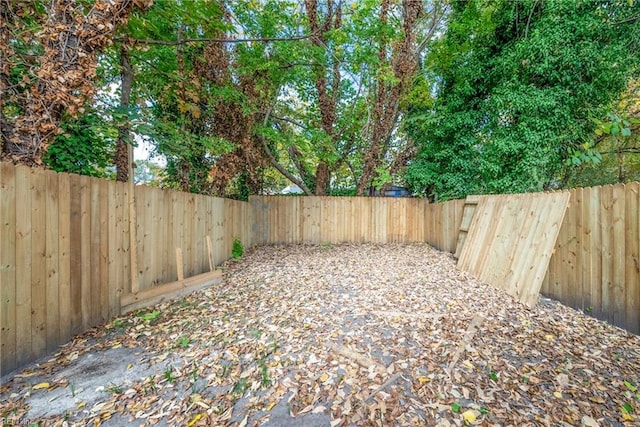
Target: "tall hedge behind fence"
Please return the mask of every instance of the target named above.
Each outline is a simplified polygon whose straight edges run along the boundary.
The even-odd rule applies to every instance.
[[[362,243],[366,242],[388,243],[427,242],[442,250],[454,252],[464,204],[463,200],[431,205],[426,199],[354,197],[302,197],[280,196],[252,196],[249,201],[253,209],[254,221],[254,243],[259,244],[288,243],[339,243],[343,242]]]
[[[135,187],[135,237],[137,273],[131,274],[130,213],[130,188],[127,184],[76,175],[61,174],[2,162],[0,168],[0,373],[4,374],[57,349],[74,335],[107,321],[120,313],[120,297],[132,291],[132,276],[140,290],[177,279],[176,248],[181,248],[185,277],[208,271],[209,263],[206,238],[210,237],[214,259],[218,263],[230,257],[233,239],[237,237],[246,245],[251,244],[249,207],[247,203],[139,186]]]
[[[564,218],[541,292],[568,305],[586,312],[637,334],[640,332],[640,182],[570,190],[569,206]]]

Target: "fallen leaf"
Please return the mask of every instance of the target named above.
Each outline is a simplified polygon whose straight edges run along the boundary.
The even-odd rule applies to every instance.
[[[190,427],[191,427],[197,423],[203,416],[203,414],[201,413],[199,413],[189,421],[187,425]]]
[[[474,411],[472,410],[468,410],[464,412],[463,412],[462,416],[466,424],[472,424],[476,422],[476,415]]]
[[[599,423],[596,420],[589,416],[583,416],[581,420],[581,425],[584,427],[599,427]]]
[[[34,390],[47,389],[50,387],[50,383],[46,382],[42,382],[42,383],[37,384],[32,387]]]

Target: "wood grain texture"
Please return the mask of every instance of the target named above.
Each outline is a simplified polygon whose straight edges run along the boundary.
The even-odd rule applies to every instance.
[[[61,174],[0,163],[0,342],[2,350],[0,372],[4,374],[50,352],[79,333],[120,314],[122,302],[145,291],[160,299],[186,291],[162,286],[177,279],[175,247],[183,248],[184,281],[211,270],[210,253],[218,263],[229,258],[235,237],[247,248],[256,244],[281,243],[355,243],[426,242],[439,249],[454,253],[462,230],[468,233],[461,252],[476,228],[481,231],[474,255],[461,260],[461,265],[486,270],[488,280],[500,280],[524,300],[537,298],[537,291],[518,278],[525,272],[528,280],[544,283],[543,292],[565,303],[640,334],[640,183],[571,190],[571,201],[561,223],[556,218],[563,202],[546,200],[563,194],[502,196],[489,203],[485,196],[475,197],[476,205],[486,204],[474,213],[468,208],[474,198],[434,204],[418,199],[255,196],[248,203],[144,187],[74,175]],[[545,249],[556,234],[552,255]],[[551,256],[546,267],[545,256]]]
[[[16,353],[17,347],[16,286],[17,282],[16,277],[16,177],[15,167],[7,163],[0,163],[0,291],[0,302],[2,306],[0,310],[0,374],[11,371],[17,368],[17,357]]]
[[[531,307],[537,303],[538,296],[566,209],[569,199],[569,192],[548,193],[490,196],[480,198],[458,261],[459,267],[472,273],[479,279],[505,291]]]
[[[249,202],[251,206],[250,215],[253,221],[251,228],[254,244],[305,243],[317,244],[324,243],[397,243],[426,242],[439,249],[453,252],[457,242],[464,201],[460,200],[433,204],[424,199],[368,197],[328,197],[256,196],[251,196]]]
[[[252,217],[248,203],[144,187],[133,187],[128,184],[75,175],[55,173],[1,162],[0,167],[0,340],[1,347],[0,374],[5,374],[53,351],[77,334],[107,321],[121,313],[121,300],[141,289],[156,293],[164,283],[176,281],[175,247],[183,247],[188,254],[184,261],[190,272],[185,272],[185,284],[190,276],[212,271],[212,258],[222,261],[230,258],[233,239],[238,237],[247,248],[253,243],[253,230],[248,222]],[[207,243],[207,236],[211,236],[210,251]],[[135,190],[136,198],[130,196]]]

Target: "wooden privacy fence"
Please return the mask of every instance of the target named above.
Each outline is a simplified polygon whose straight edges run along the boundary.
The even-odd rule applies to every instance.
[[[640,183],[633,183],[574,189],[570,191],[570,201],[555,246],[555,252],[551,258],[541,292],[570,306],[638,334],[640,330]]]
[[[542,271],[545,275],[540,288],[541,293],[636,334],[640,333],[640,183],[630,183],[569,190],[569,203],[558,231],[557,219],[541,221],[548,213],[526,216],[514,222],[518,215],[514,212],[499,221],[498,215],[490,212],[485,225],[493,223],[494,228],[474,250],[477,255],[471,254],[465,259],[461,256],[459,266],[466,269],[468,264],[477,264],[488,257],[493,260],[486,273],[479,273],[479,278],[490,282],[497,274],[504,283],[500,287],[513,282],[513,275],[520,275],[521,282],[539,274],[538,268],[546,263],[546,254],[534,255],[543,245],[548,245],[553,231],[557,232],[548,266]],[[552,198],[559,193],[537,193],[531,194],[489,196],[468,196],[464,211],[457,253],[463,255],[467,233],[480,232],[469,229],[483,222],[474,215],[480,200],[489,201],[498,208],[502,208],[519,199],[539,199],[538,206],[546,205],[541,198]],[[508,246],[493,251],[492,245],[499,245],[501,241],[510,242]],[[522,259],[520,264],[512,264],[513,259]],[[535,231],[527,235],[523,230]],[[529,249],[524,245],[525,241],[529,241]],[[552,207],[544,207],[549,212]]]
[[[218,263],[230,257],[233,239],[237,237],[247,246],[251,244],[249,207],[247,203],[145,187],[135,187],[135,239],[130,239],[130,188],[127,184],[76,175],[62,174],[0,162],[0,374],[4,374],[57,349],[74,335],[107,321],[121,313],[121,299],[135,294],[132,288],[132,278],[141,293],[177,279],[176,247],[181,249],[184,278],[210,270],[207,236],[211,242],[211,255]],[[135,258],[131,256],[131,242],[137,249]],[[138,270],[131,274],[132,259]]]
[[[229,257],[235,237],[244,244],[369,242],[384,243],[426,242],[439,249],[454,253],[458,242],[473,237],[474,210],[481,199],[476,196],[467,206],[463,200],[434,204],[419,199],[255,196],[247,203],[146,187],[133,187],[121,183],[0,163],[0,374],[5,374],[56,349],[74,335],[105,322],[150,296],[160,298],[195,283],[188,278],[211,270],[212,259],[219,263]],[[640,183],[570,190],[570,199],[540,292],[636,333],[640,333]],[[485,238],[502,240],[503,259],[510,259],[507,250],[510,234],[518,223],[507,214]],[[544,234],[546,229],[536,214],[528,216]],[[537,245],[534,232],[528,239]]]
[[[360,243],[393,243],[426,242],[441,250],[454,252],[461,218],[464,201],[460,200],[430,205],[426,199],[367,197],[303,197],[281,196],[253,196],[249,199],[253,212],[253,240],[257,244],[294,243],[339,243],[343,242]]]

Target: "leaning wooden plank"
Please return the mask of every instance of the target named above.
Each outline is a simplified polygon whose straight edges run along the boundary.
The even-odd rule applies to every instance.
[[[214,271],[194,276],[181,281],[172,282],[132,294],[124,295],[121,300],[121,312],[124,314],[142,308],[187,295],[197,290],[205,288],[220,282],[222,279],[222,273],[220,269]]]
[[[545,210],[547,210],[548,215],[544,224],[542,233],[539,234],[541,238],[539,249],[535,257],[530,258],[532,267],[525,270],[516,271],[516,274],[520,275],[523,280],[523,292],[519,300],[531,307],[536,305],[539,297],[539,293],[541,285],[548,267],[549,262],[569,201],[570,194],[566,192],[552,194],[549,201],[543,204]]]
[[[209,264],[209,269],[210,271],[214,271],[216,267],[216,265],[214,260],[212,243],[210,235],[207,235],[206,238],[207,248],[207,252]],[[210,215],[209,218],[211,217]]]
[[[569,192],[543,193],[514,196],[486,196],[480,199],[471,223],[467,237],[458,262],[459,267],[471,273],[478,278],[509,293],[531,307],[537,303],[538,296],[569,200]],[[512,231],[517,227],[517,232]]]
[[[176,254],[176,258],[177,274],[178,281],[182,281],[184,280],[184,276],[183,261],[182,249],[178,247],[178,248],[175,249]]]

